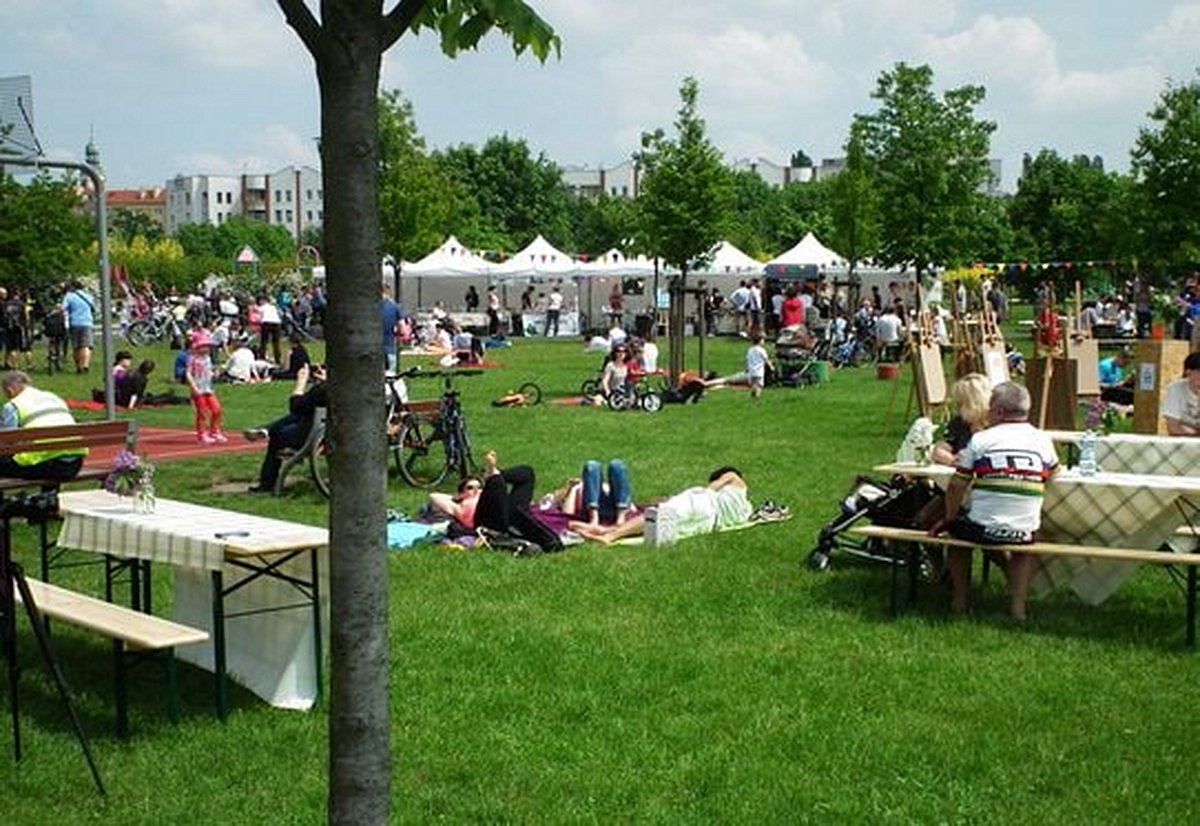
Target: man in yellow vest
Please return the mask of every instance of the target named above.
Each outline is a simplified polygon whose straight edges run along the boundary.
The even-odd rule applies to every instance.
[[[9,371],[0,378],[0,386],[8,400],[0,416],[0,429],[32,428],[75,424],[75,420],[64,401],[53,393],[33,387],[28,375],[20,371]],[[79,473],[87,448],[64,450],[45,450],[0,457],[0,477],[65,481],[73,478]]]

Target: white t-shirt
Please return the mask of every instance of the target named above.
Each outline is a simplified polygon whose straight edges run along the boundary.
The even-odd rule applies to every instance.
[[[958,453],[957,475],[971,477],[974,481],[970,494],[969,514],[972,521],[986,528],[1005,529],[1032,532],[1039,528],[1044,488],[1046,482],[1058,467],[1057,453],[1052,442],[1045,432],[1026,422],[999,424],[975,433],[966,447]]]
[[[657,371],[657,360],[659,356],[659,349],[655,343],[651,341],[645,341],[642,347],[642,365],[645,372],[652,373]]]
[[[225,373],[235,380],[242,381],[249,381],[256,377],[255,372],[255,357],[253,351],[246,347],[240,347],[231,353],[224,367]]]
[[[1200,428],[1200,395],[1191,390],[1186,379],[1179,379],[1169,385],[1164,399],[1162,411],[1163,416],[1171,418],[1191,427]]]
[[[548,298],[547,309],[550,310],[561,310],[564,302],[564,298],[562,294],[556,290],[551,292]]]
[[[901,324],[899,317],[894,312],[886,312],[875,319],[875,332],[876,340],[882,344],[893,344],[899,342],[901,338],[900,334]]]
[[[281,324],[281,317],[277,306],[269,301],[260,304],[261,320],[263,324]]]
[[[752,512],[745,488],[729,485],[718,491],[705,487],[691,488],[668,499],[659,506],[660,520],[664,509],[668,510],[675,521],[677,538],[682,538],[723,529],[747,522]]]
[[[746,372],[749,378],[761,380],[765,378],[766,368],[769,358],[768,354],[764,347],[760,345],[753,345],[748,350],[746,354]]]

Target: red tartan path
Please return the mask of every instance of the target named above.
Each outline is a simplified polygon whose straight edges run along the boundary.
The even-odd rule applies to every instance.
[[[229,442],[222,444],[206,445],[198,442],[194,430],[141,426],[138,432],[138,453],[155,462],[173,461],[199,458],[220,454],[261,452],[265,447],[266,441],[249,442],[239,433],[229,435]],[[85,467],[110,467],[119,451],[119,446],[107,446],[91,449],[85,463]]]

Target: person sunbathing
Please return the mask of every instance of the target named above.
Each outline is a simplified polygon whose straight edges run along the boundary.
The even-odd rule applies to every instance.
[[[706,486],[690,488],[665,500],[658,505],[658,512],[668,511],[675,521],[677,538],[716,531],[749,521],[753,510],[748,499],[746,482],[737,468],[725,466],[713,471]],[[645,512],[629,516],[624,522],[606,526],[580,522],[574,523],[571,528],[585,538],[608,545],[622,538],[642,535],[645,531]]]

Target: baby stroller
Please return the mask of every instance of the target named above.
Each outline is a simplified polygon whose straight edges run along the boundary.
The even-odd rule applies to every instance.
[[[775,343],[775,353],[778,370],[768,376],[768,383],[776,386],[791,387],[801,387],[818,384],[821,378],[816,364],[820,359],[816,341],[802,329],[794,333],[784,332]]]
[[[836,552],[867,560],[899,567],[906,565],[906,556],[895,548],[875,538],[858,537],[847,531],[862,518],[883,526],[910,528],[917,527],[917,517],[926,506],[943,494],[925,480],[912,480],[897,476],[886,482],[859,475],[850,493],[841,501],[840,514],[820,531],[817,545],[808,555],[808,566],[815,571],[827,571],[831,566],[831,556]],[[921,554],[921,574],[930,574],[934,562]]]

